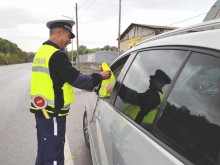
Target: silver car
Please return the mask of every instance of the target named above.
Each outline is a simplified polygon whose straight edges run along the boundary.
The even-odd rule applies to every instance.
[[[173,165],[187,164],[208,165],[220,165],[220,61],[220,30],[214,28],[220,26],[220,20],[216,20],[185,28],[162,34],[141,43],[116,59],[111,66],[113,72],[116,79],[113,91],[110,97],[104,98],[99,98],[97,89],[92,95],[91,99],[86,105],[83,120],[83,127],[86,144],[90,147],[93,164],[102,165]],[[138,93],[144,93],[149,87],[149,76],[154,74],[157,69],[163,70],[172,79],[171,83],[163,88],[163,92],[164,96],[156,115],[152,124],[145,125],[137,124],[134,120],[124,113],[124,108],[127,102],[120,96],[120,91],[123,85]],[[131,95],[129,98],[134,99]]]

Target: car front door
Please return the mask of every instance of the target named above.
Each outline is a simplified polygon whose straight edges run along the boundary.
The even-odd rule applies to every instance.
[[[160,69],[167,73],[170,77],[172,79],[187,55],[187,51],[173,50],[152,50],[150,51],[144,51],[137,54],[129,67],[125,66],[121,72],[112,94],[113,98],[110,103],[104,99],[99,100],[96,107],[96,122],[94,122],[94,128],[97,132],[97,140],[98,142],[96,147],[99,151],[100,160],[100,164],[107,164],[114,165],[118,164],[123,165],[131,165],[136,164],[140,165],[151,164],[182,164],[180,161],[163,149],[160,145],[155,142],[151,132],[143,133],[141,126],[140,126],[124,114],[123,110],[125,106],[125,102],[120,94],[122,84],[132,90],[140,93],[146,91],[149,86],[149,76],[154,74],[157,69]],[[166,92],[169,87],[167,84],[163,91]],[[129,100],[136,100],[134,98]],[[131,99],[134,96],[130,96]]]
[[[94,109],[93,113],[92,114],[90,123],[91,135],[92,137],[89,139],[93,141],[92,142],[91,147],[94,151],[97,164],[105,164],[105,165],[109,164],[111,155],[107,146],[106,147],[106,143],[108,143],[109,138],[105,136],[108,134],[104,131],[102,123],[107,123],[106,119],[103,119],[103,115],[104,115],[106,111],[112,111],[112,107],[110,103],[113,96],[109,97],[102,98],[100,97],[96,94],[94,94],[93,98],[93,102],[96,101],[96,103],[94,107],[90,107],[90,109]],[[111,69],[113,73],[116,80],[117,80],[122,71],[122,70],[130,55],[126,55],[125,57],[121,58],[114,63],[111,67]],[[129,61],[126,65],[128,65]]]

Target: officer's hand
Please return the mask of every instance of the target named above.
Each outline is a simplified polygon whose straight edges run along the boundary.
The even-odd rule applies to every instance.
[[[111,72],[109,71],[104,71],[100,72],[100,74],[101,75],[103,80],[108,79],[110,78],[111,74]]]

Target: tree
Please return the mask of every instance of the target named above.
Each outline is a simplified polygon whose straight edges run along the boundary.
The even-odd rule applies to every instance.
[[[0,63],[1,65],[10,64],[21,63],[30,61],[30,57],[29,53],[26,52],[21,50],[17,45],[7,40],[0,38]]]
[[[29,61],[33,61],[34,58],[36,53],[32,52],[29,52]]]
[[[109,51],[110,47],[111,46],[108,45],[104,46],[104,50]]]
[[[79,48],[79,54],[83,54],[83,50],[84,51],[88,48],[86,46],[82,45],[80,45]]]
[[[67,54],[70,61],[72,61],[72,50],[67,53]],[[77,55],[77,51],[75,50],[73,50],[73,61],[75,61]]]
[[[117,51],[117,47],[113,46],[111,46],[107,45],[100,49],[101,48],[97,48],[89,49],[85,46],[84,45],[80,45],[79,48],[79,54],[82,55],[96,52],[101,50],[104,51]],[[66,52],[67,54],[70,60],[71,60],[72,56],[72,51],[67,52],[66,50]],[[77,52],[75,49],[73,52],[73,58],[75,59],[77,55],[76,56]]]
[[[111,48],[110,46],[110,51],[117,51],[117,47],[113,46]]]

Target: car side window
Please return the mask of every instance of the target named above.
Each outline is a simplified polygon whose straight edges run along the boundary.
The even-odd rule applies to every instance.
[[[117,80],[118,77],[122,69],[123,68],[126,61],[125,59],[124,63],[119,66],[114,70],[112,71],[115,78]]]
[[[155,132],[157,136],[174,149],[195,164],[204,165],[208,164],[211,165],[216,165],[220,163],[220,113],[219,109],[220,105],[220,58],[199,53],[192,53],[189,59],[177,80],[177,81],[168,98],[162,114],[157,123]]]
[[[114,105],[118,109],[130,118],[130,119],[135,120],[140,110],[140,106],[144,109],[146,109],[150,107],[154,108],[154,105],[150,105],[151,103],[145,105],[141,105],[140,100],[143,102],[147,102],[144,97],[145,93],[149,88],[149,84],[150,76],[155,74],[155,71],[159,69],[164,71],[172,80],[175,74],[187,53],[187,51],[177,50],[151,50],[149,51],[145,51],[138,53],[130,67],[123,81]],[[168,85],[164,85],[163,91],[164,93],[168,89]],[[160,97],[159,93],[156,93],[156,97]],[[159,103],[161,99],[159,98]]]

